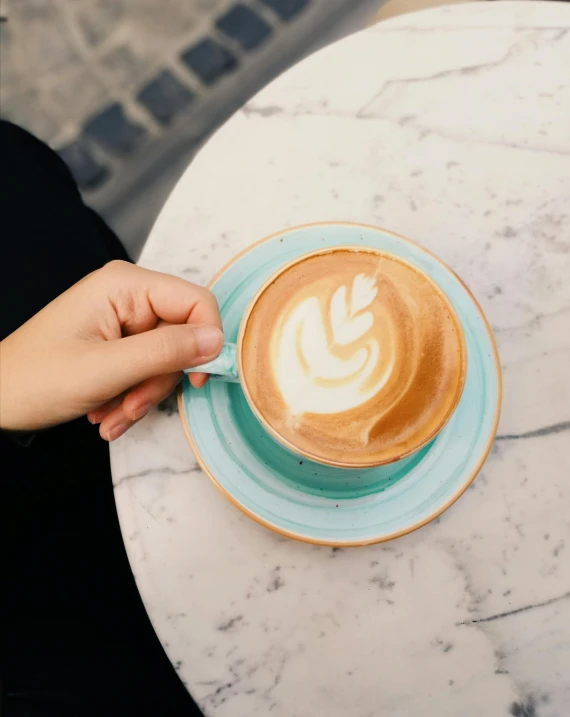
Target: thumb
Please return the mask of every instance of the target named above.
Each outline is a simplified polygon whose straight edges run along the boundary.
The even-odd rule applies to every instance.
[[[139,334],[106,342],[100,346],[100,354],[95,358],[96,372],[109,395],[116,395],[138,383],[153,377],[200,365],[215,358],[220,352],[223,344],[223,332],[215,326],[190,326],[185,324],[164,326]]]

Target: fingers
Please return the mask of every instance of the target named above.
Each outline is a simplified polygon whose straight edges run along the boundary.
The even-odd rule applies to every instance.
[[[95,385],[99,386],[102,394],[124,396],[106,403],[90,413],[88,418],[94,423],[100,422],[100,434],[109,441],[117,438],[171,392],[180,379],[182,368],[194,367],[211,360],[217,356],[223,344],[222,324],[216,299],[208,289],[190,283],[180,278],[148,270],[122,262],[112,262],[98,272],[97,282],[103,282],[112,320],[118,322],[116,330],[103,332],[105,340],[96,344],[86,356],[80,371]],[[197,387],[204,386],[209,376],[198,372],[191,377],[191,383]]]
[[[125,416],[132,420],[138,420],[148,413],[148,411],[169,396],[180,382],[183,375],[179,372],[155,377],[144,382],[128,393],[122,403],[122,408]]]
[[[199,389],[205,385],[209,378],[209,374],[199,373],[193,373],[188,375],[188,379],[193,387]]]
[[[159,319],[171,324],[211,325],[221,329],[222,325],[216,298],[208,289],[188,282],[181,278],[131,265],[125,262],[116,261],[106,265],[102,271],[103,280],[107,282],[107,292],[126,335],[136,334],[153,328]]]
[[[100,435],[106,440],[113,440],[121,435],[150,411],[155,406],[170,395],[180,381],[183,374],[176,373],[155,377],[144,382],[130,392],[117,404],[105,410],[105,406],[99,410],[102,414],[100,418]],[[119,426],[124,426],[124,430],[116,435]]]
[[[205,326],[171,325],[162,327],[140,334],[98,344],[85,356],[85,365],[80,368],[93,382],[105,387],[106,395],[118,395],[136,385],[155,377],[180,372],[183,368],[194,367],[211,360],[217,356],[222,348],[223,334],[216,326]]]
[[[98,408],[88,413],[87,417],[90,423],[95,424],[101,423],[104,418],[111,413],[111,411],[122,403],[124,396],[121,395],[107,402]]]

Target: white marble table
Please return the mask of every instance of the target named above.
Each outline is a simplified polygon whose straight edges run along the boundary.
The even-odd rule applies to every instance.
[[[150,618],[175,668],[206,714],[213,717],[509,717],[567,717],[570,704],[570,4],[510,2],[455,6],[399,18],[344,40],[301,63],[260,93],[216,134],[186,172],[163,209],[140,263],[204,284],[234,253],[277,229],[314,220],[353,220],[389,227],[437,251],[469,283],[488,314],[497,337],[504,373],[504,404],[498,439],[486,465],[466,495],[436,522],[391,544],[340,551],[297,543],[272,534],[233,509],[197,468],[175,411],[156,411],[111,447],[115,494],[129,558]]]

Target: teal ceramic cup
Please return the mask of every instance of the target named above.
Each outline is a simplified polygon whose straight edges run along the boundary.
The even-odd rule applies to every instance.
[[[196,367],[186,369],[184,373],[207,373],[215,380],[240,384],[246,399],[253,413],[265,430],[283,446],[295,455],[321,464],[342,468],[371,468],[396,462],[419,450],[436,436],[450,419],[461,397],[466,373],[466,346],[460,321],[450,300],[436,282],[417,266],[396,256],[373,247],[348,245],[320,249],[300,255],[291,261],[284,263],[266,279],[251,299],[240,319],[238,314],[239,328],[236,343],[224,343],[221,353],[214,360]],[[407,264],[420,274],[433,286],[446,306],[449,316],[453,316],[461,348],[460,355],[461,367],[460,372],[461,378],[455,389],[454,399],[446,410],[434,432],[419,435],[417,441],[413,441],[403,454],[394,452],[389,456],[373,462],[368,458],[356,456],[353,462],[344,464],[332,458],[314,455],[301,449],[279,433],[265,418],[262,411],[257,407],[246,383],[242,360],[242,346],[249,319],[255,306],[268,287],[275,284],[277,278],[293,267],[311,258],[332,253],[338,251],[365,252],[375,254]]]

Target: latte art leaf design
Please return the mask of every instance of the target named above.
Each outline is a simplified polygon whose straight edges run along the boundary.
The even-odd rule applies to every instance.
[[[376,317],[370,308],[379,291],[374,278],[359,274],[353,279],[349,293],[344,283],[335,290],[327,310],[323,310],[322,304],[318,297],[310,296],[292,308],[282,321],[274,349],[275,376],[280,392],[292,415],[305,413],[332,414],[352,409],[366,402],[380,390],[390,375],[392,361],[385,359],[392,354],[391,347],[382,346],[371,330]],[[378,370],[382,358],[383,370]]]

